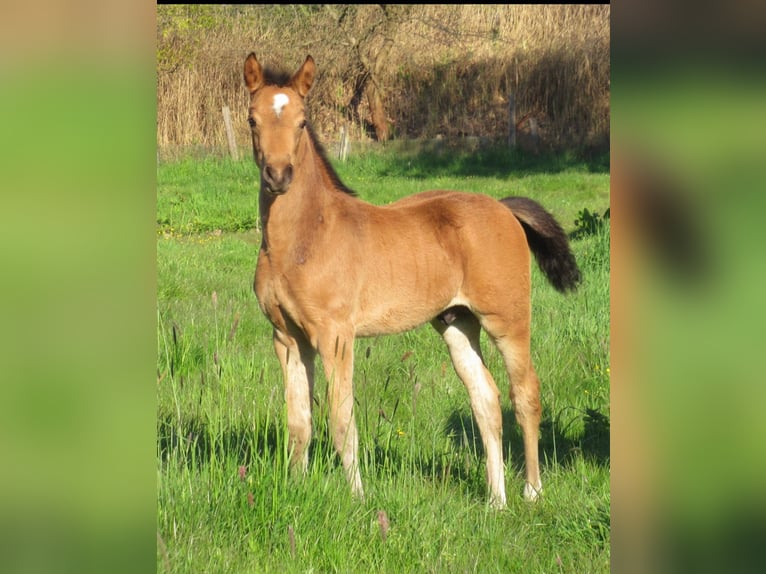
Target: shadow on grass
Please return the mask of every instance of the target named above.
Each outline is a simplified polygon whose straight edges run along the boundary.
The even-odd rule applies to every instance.
[[[222,430],[218,427],[198,418],[183,419],[180,423],[169,413],[158,419],[157,438],[160,458],[164,461],[174,457],[181,460],[190,467],[199,468],[215,460],[224,460],[233,458],[246,466],[254,457],[274,459],[275,464],[282,447],[283,440],[277,421],[256,430],[241,428],[230,428]]]
[[[236,460],[237,464],[249,466],[255,459],[270,466],[285,464],[284,432],[279,421],[272,421],[256,430],[240,428],[221,429],[198,418],[185,419],[179,424],[172,414],[166,414],[158,419],[158,439],[159,454],[162,461],[177,460],[189,468],[198,469],[215,462]],[[360,459],[362,466],[379,475],[393,475],[405,472],[412,472],[434,480],[465,485],[470,490],[484,490],[486,481],[483,446],[478,427],[470,413],[454,411],[445,424],[444,433],[454,442],[458,456],[437,457],[421,454],[412,455],[398,448],[391,448],[376,438],[363,436],[360,445]],[[564,423],[547,417],[540,424],[540,460],[548,464],[566,466],[579,456],[608,468],[610,460],[610,422],[608,417],[599,411],[588,409],[582,413],[583,431],[574,437],[563,434]],[[512,410],[503,408],[503,450],[513,454],[505,463],[517,473],[522,473],[524,466],[523,437]],[[310,449],[310,461],[337,468],[341,464],[334,451],[326,424],[321,424],[315,429]]]
[[[610,173],[610,151],[599,151],[587,150],[576,152],[546,153],[534,154],[497,145],[480,146],[476,149],[457,148],[445,143],[436,142],[429,144],[415,144],[411,147],[403,146],[396,150],[392,149],[379,156],[379,166],[376,170],[379,177],[405,177],[419,179],[448,176],[461,177],[520,177],[539,173],[554,174],[571,170],[584,171],[590,173]]]
[[[562,432],[566,425],[561,421],[546,417],[540,422],[540,461],[556,465],[567,466],[575,456],[581,456],[599,465],[608,467],[610,462],[610,422],[608,416],[594,409],[587,409],[582,413],[583,431],[574,437]],[[483,446],[478,427],[472,415],[461,412],[455,412],[449,417],[445,430],[457,443],[458,447],[472,449],[483,456]],[[503,451],[512,453],[511,460],[505,463],[518,472],[523,470],[524,454],[523,437],[512,410],[503,407]]]
[[[171,412],[158,417],[157,428],[157,440],[160,459],[164,462],[170,460],[178,461],[190,468],[199,469],[216,461],[236,461],[240,465],[248,466],[257,460],[261,463],[278,465],[287,463],[286,431],[281,419],[273,420],[266,424],[261,423],[255,428],[231,427],[222,429],[219,425],[211,424],[197,417],[182,418],[180,424]],[[333,443],[325,420],[315,420],[309,451],[310,464],[315,461],[329,462],[334,467],[340,467],[340,459],[335,455]],[[388,467],[398,460],[395,453],[379,446],[376,441],[374,448],[375,468]],[[363,443],[360,447],[360,451],[368,446]]]
[[[455,450],[448,455],[439,457],[423,453],[412,455],[404,449],[387,447],[376,439],[370,444],[360,442],[360,449],[366,449],[366,459],[376,474],[394,474],[404,472],[412,472],[430,480],[465,485],[470,491],[483,492],[486,488],[486,477],[483,445],[478,427],[470,413],[455,411],[449,417],[444,428],[444,434],[454,442]],[[540,429],[539,456],[543,465],[569,466],[575,458],[580,456],[600,466],[608,468],[610,463],[610,422],[608,416],[594,409],[587,409],[582,412],[581,419],[583,430],[575,435],[563,432],[573,421],[553,420],[549,417],[542,419]],[[523,473],[525,463],[523,437],[512,410],[504,408],[502,412],[503,420],[503,451],[513,455],[504,462],[517,473]]]

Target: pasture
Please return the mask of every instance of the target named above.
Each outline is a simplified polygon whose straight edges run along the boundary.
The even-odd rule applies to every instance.
[[[488,507],[482,446],[465,389],[453,371],[445,345],[430,325],[402,335],[357,340],[355,383],[361,470],[367,493],[363,503],[352,497],[328,434],[324,377],[317,368],[314,431],[308,475],[298,478],[289,473],[282,375],[271,343],[271,327],[260,311],[252,287],[260,236],[258,217],[258,170],[251,158],[238,162],[218,158],[188,159],[159,164],[157,208],[158,336],[157,396],[158,572],[516,572],[607,572],[610,554],[609,419],[609,226],[583,212],[602,214],[609,205],[608,158],[587,162],[568,156],[532,157],[493,148],[471,152],[409,152],[389,150],[357,154],[335,166],[342,180],[365,200],[380,205],[425,189],[454,189],[503,197],[516,194],[534,199],[551,211],[568,232],[579,231],[571,244],[584,278],[577,293],[565,296],[552,289],[533,262],[532,356],[540,379],[543,416],[539,446],[544,492],[534,505],[524,501],[523,447],[508,397],[508,382],[500,353],[490,344],[483,344],[484,356],[502,394],[508,508],[499,512]]]

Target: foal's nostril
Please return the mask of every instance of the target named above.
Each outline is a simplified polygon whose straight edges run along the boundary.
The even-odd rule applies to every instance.
[[[284,169],[280,169],[268,164],[264,168],[264,179],[268,185],[272,192],[284,192],[291,182],[293,174],[293,170],[292,165],[288,164]]]

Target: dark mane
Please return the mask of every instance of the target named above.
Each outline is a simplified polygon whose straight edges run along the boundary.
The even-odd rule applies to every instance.
[[[291,74],[283,70],[271,68],[272,67],[264,67],[263,70],[265,85],[273,85],[279,87],[285,87],[289,82],[291,78]]]
[[[341,180],[328,159],[326,150],[319,140],[310,123],[307,122],[306,128],[316,152],[335,189],[352,196],[357,196],[356,192],[345,185]]]

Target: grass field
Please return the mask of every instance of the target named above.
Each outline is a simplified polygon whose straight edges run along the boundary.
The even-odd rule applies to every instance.
[[[499,512],[488,508],[483,454],[466,393],[437,334],[427,326],[403,335],[357,340],[355,377],[362,477],[368,494],[363,502],[352,499],[327,434],[325,382],[317,368],[314,438],[308,475],[299,479],[288,472],[284,399],[280,371],[271,343],[271,331],[251,289],[260,237],[257,208],[258,172],[252,160],[190,159],[158,166],[157,248],[158,376],[157,392],[158,572],[607,572],[610,558],[609,414],[609,227],[597,226],[571,242],[585,279],[576,295],[563,296],[553,290],[534,266],[532,354],[542,383],[543,421],[540,440],[544,496],[534,505],[523,501],[523,447],[507,395],[508,382],[499,353],[484,339],[485,357],[503,395],[504,437],[509,508]],[[442,188],[486,193],[493,196],[524,195],[542,202],[571,233],[582,209],[601,215],[609,205],[608,158],[589,163],[566,157],[534,158],[487,149],[477,153],[364,153],[336,166],[343,181],[369,202],[381,204],[425,189]]]

